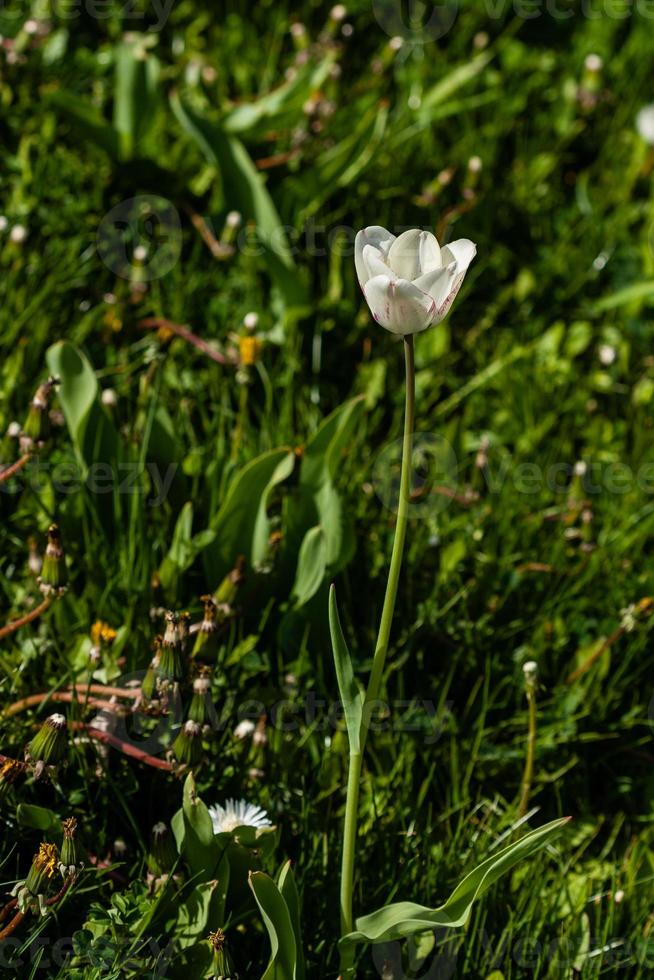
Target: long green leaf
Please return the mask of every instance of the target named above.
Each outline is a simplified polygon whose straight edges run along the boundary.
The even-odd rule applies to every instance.
[[[218,123],[208,120],[187,106],[183,105],[177,93],[173,93],[170,98],[173,111],[186,132],[196,141],[208,160],[218,168],[222,176],[225,197],[232,207],[240,211],[246,220],[252,220],[256,223],[260,240],[273,282],[279,289],[287,306],[302,306],[306,303],[307,295],[296,267],[282,222],[262,176],[257,169],[243,143],[236,137],[226,132]]]
[[[297,952],[295,934],[288,907],[279,889],[273,880],[262,872],[252,872],[249,877],[249,884],[261,913],[271,943],[271,958],[261,980],[297,980]]]
[[[290,859],[279,870],[276,883],[283,898],[287,905],[295,937],[297,954],[296,971],[297,980],[304,980],[305,974],[305,968],[302,939],[300,899]]]
[[[276,485],[288,478],[294,468],[294,453],[286,448],[279,448],[263,454],[253,460],[240,470],[232,482],[223,503],[210,526],[216,537],[205,551],[207,573],[216,584],[230,571],[239,555],[244,555],[250,564],[256,563],[264,557],[269,536],[270,524],[267,514],[267,505],[269,494]]]
[[[329,599],[329,619],[331,639],[338,685],[344,712],[351,754],[359,754],[361,750],[360,745],[364,695],[355,677],[350,655],[341,626],[337,606],[335,586],[331,585]]]
[[[298,608],[304,605],[317,593],[324,579],[326,568],[326,540],[322,527],[318,525],[308,531],[304,538],[300,549],[296,574],[292,595]]]
[[[396,940],[438,927],[459,927],[466,924],[473,904],[491,885],[523,859],[527,858],[550,842],[570,819],[563,817],[531,832],[484,861],[461,881],[444,905],[432,910],[426,907],[408,902],[393,904],[356,920],[356,931],[341,939],[343,945]]]

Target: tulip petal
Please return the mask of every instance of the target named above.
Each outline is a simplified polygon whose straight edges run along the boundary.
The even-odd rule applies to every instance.
[[[419,244],[419,260],[420,270],[422,274],[429,273],[441,268],[444,264],[441,255],[441,250],[435,236],[429,232],[422,232]]]
[[[385,275],[392,279],[396,278],[390,267],[386,263],[383,258],[383,253],[376,247],[372,245],[365,245],[363,249],[363,262],[368,272],[368,277],[371,278],[381,275]]]
[[[396,239],[393,235],[381,226],[370,226],[357,233],[355,240],[355,265],[358,278],[362,289],[371,276],[367,269],[363,257],[363,249],[370,244],[381,252],[382,258],[387,255],[392,243]]]
[[[430,326],[436,311],[436,305],[431,297],[406,279],[393,279],[385,275],[378,275],[369,280],[364,287],[364,293],[374,318],[385,328],[398,335],[407,335],[420,332]]]
[[[449,291],[456,268],[456,263],[452,262],[448,267],[441,267],[425,273],[414,280],[414,285],[424,292],[429,294],[435,302],[437,306],[441,304],[447,295]]]
[[[411,281],[419,276],[421,272],[419,254],[422,232],[418,229],[411,229],[404,232],[392,243],[387,256],[387,262],[398,277]]]
[[[471,241],[467,239],[461,239],[444,246],[441,250],[443,264],[447,265],[454,261],[457,263],[457,275],[466,272],[476,254],[476,245]]]

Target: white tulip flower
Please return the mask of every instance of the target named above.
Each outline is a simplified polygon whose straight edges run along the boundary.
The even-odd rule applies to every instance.
[[[476,253],[476,244],[466,239],[460,239],[441,248],[433,234],[417,229],[406,230],[398,238],[380,226],[370,226],[358,232],[355,241],[355,262],[358,279],[373,316],[379,324],[393,333],[406,336],[420,332],[442,321],[448,312],[461,286],[467,270]]]

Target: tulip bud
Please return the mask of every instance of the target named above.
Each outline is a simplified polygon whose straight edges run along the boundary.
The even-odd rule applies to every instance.
[[[52,391],[59,382],[58,378],[50,377],[46,382],[39,386],[30,405],[28,414],[20,436],[20,445],[22,453],[28,453],[43,448],[49,437],[51,430],[49,414],[49,404]]]
[[[214,661],[216,655],[218,626],[216,622],[217,606],[213,596],[207,595],[201,597],[204,604],[204,616],[196,635],[194,646],[192,652],[192,657],[203,660]]]
[[[158,876],[166,875],[171,872],[177,859],[177,850],[171,834],[166,824],[159,821],[152,829],[150,849],[147,856],[147,866],[151,874]]]
[[[217,929],[216,931],[209,934],[208,940],[213,952],[213,980],[239,980],[238,975],[235,971],[230,955],[226,947],[226,938],[223,929]]]
[[[77,820],[72,817],[63,821],[63,841],[61,850],[60,865],[60,869],[64,877],[70,876],[75,874],[83,867],[82,854],[82,850],[77,840]]]
[[[390,332],[406,337],[422,331],[442,321],[449,311],[459,291],[468,268],[476,253],[476,247],[472,241],[462,239],[441,247],[433,234],[417,229],[411,229],[396,237],[380,226],[371,226],[357,233],[355,241],[355,266],[360,285],[375,320]]]
[[[26,748],[26,760],[37,764],[37,768],[41,771],[45,765],[55,765],[63,759],[67,750],[67,720],[62,714],[55,713],[48,717],[43,723],[40,729]]]
[[[65,558],[59,528],[55,523],[48,528],[48,539],[40,575],[37,580],[41,592],[46,598],[59,597],[65,593],[67,586],[67,572]]]
[[[184,723],[180,732],[173,744],[173,753],[180,764],[192,767],[197,766],[201,760],[202,756],[201,728],[199,724],[193,720],[189,720]]]

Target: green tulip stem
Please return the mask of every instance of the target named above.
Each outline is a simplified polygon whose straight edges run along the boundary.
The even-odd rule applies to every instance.
[[[341,926],[342,936],[352,932],[354,924],[352,907],[355,857],[362,761],[372,709],[379,696],[388,648],[402,562],[407,527],[411,488],[411,470],[415,401],[415,368],[413,335],[404,337],[406,376],[405,413],[400,488],[395,535],[384,601],[371,673],[364,702],[359,752],[350,754],[344,830],[341,883]],[[341,975],[344,980],[350,980],[354,975],[354,969],[349,952],[341,962]]]

